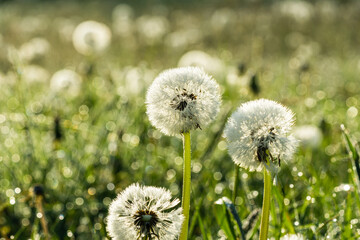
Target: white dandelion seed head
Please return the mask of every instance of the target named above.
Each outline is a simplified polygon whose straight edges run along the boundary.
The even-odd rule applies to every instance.
[[[283,236],[279,239],[282,240],[305,240],[305,237],[300,234],[288,234]]]
[[[295,128],[293,133],[295,138],[299,140],[300,144],[305,147],[315,148],[319,147],[322,141],[323,137],[321,130],[317,127],[312,125],[304,125]]]
[[[162,40],[162,39],[166,34],[169,30],[169,24],[170,26],[168,19],[162,16],[157,16],[143,15],[136,20],[136,24],[137,30],[142,40],[147,44],[151,45],[157,43]]]
[[[164,71],[157,77],[149,88],[146,96],[147,112],[150,122],[163,133],[167,135],[175,135],[192,130],[205,127],[214,120],[219,110],[221,102],[219,87],[215,80],[198,67],[184,67],[182,68],[176,68]]]
[[[224,134],[228,142],[228,151],[235,163],[241,167],[254,171],[261,171],[264,166],[264,155],[268,149],[270,156],[274,161],[274,164],[271,164],[271,169],[277,168],[281,160],[287,160],[291,158],[297,146],[297,142],[294,137],[288,135],[294,122],[294,115],[291,110],[274,101],[264,99],[260,99],[242,104],[232,115],[229,119],[225,128]]]
[[[69,96],[74,97],[78,95],[80,93],[82,80],[81,76],[72,70],[68,69],[62,69],[53,74],[50,81],[50,89],[55,93],[63,93]]]
[[[86,21],[79,24],[75,29],[72,36],[73,44],[76,50],[80,53],[87,56],[92,55],[98,54],[102,52],[110,45],[111,37],[111,32],[108,26],[105,25],[105,24],[94,21]]]
[[[110,204],[109,210],[109,214],[107,218],[107,230],[112,239],[117,240],[130,240],[139,239],[139,236],[146,237],[150,237],[149,239],[173,240],[177,238],[181,230],[181,228],[184,218],[181,207],[175,208],[180,202],[178,199],[171,200],[172,196],[169,190],[162,188],[147,186],[141,186],[136,183],[128,187],[118,195],[116,199]]]
[[[126,20],[133,19],[135,14],[133,9],[130,5],[126,4],[118,4],[114,9],[112,13],[112,17],[113,21],[122,20]]]

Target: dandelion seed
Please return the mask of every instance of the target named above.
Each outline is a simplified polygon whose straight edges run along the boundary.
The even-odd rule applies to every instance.
[[[279,239],[282,240],[305,240],[304,236],[303,236],[300,234],[288,234],[283,236]]]
[[[154,81],[148,90],[146,98],[147,108],[147,113],[151,123],[166,135],[174,135],[204,127],[214,120],[218,112],[221,101],[218,84],[212,78],[199,68],[195,67],[185,67],[167,70],[161,73]]]
[[[80,53],[87,56],[92,55],[98,54],[102,52],[110,45],[111,37],[111,32],[109,28],[104,24],[94,21],[86,21],[79,24],[74,31],[72,39],[73,40],[73,44],[76,50]]]
[[[229,153],[232,157],[233,161],[241,167],[254,171],[254,170],[261,171],[266,164],[268,156],[271,159],[270,164],[273,170],[277,170],[277,167],[280,166],[280,161],[290,159],[296,148],[296,139],[288,135],[294,122],[294,114],[287,108],[274,101],[263,99],[248,102],[239,107],[235,113],[229,119],[224,132],[228,142],[228,147]]]
[[[115,240],[153,239],[168,240],[173,240],[179,235],[183,221],[182,208],[174,208],[181,202],[177,199],[171,200],[171,195],[170,191],[163,188],[141,186],[138,184],[133,184],[120,193],[114,201],[110,204],[109,211],[109,215],[107,218],[107,230],[110,236]]]

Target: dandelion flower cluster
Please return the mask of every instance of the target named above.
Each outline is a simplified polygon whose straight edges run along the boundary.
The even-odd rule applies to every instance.
[[[228,142],[228,149],[229,153],[232,157],[233,161],[241,167],[254,171],[254,170],[261,171],[266,164],[267,158],[271,158],[270,164],[276,168],[280,165],[280,160],[287,160],[291,157],[296,148],[296,139],[288,135],[294,122],[294,115],[291,110],[274,101],[263,99],[252,101],[242,104],[232,115],[228,121],[224,131],[225,136]]]
[[[148,90],[146,98],[147,108],[147,113],[151,123],[166,135],[175,135],[195,129],[204,127],[214,120],[219,110],[221,101],[219,87],[215,80],[198,67],[184,67],[167,70],[161,73],[154,81]]]
[[[97,54],[102,52],[109,46],[111,39],[111,32],[109,28],[104,24],[94,21],[86,21],[79,24],[76,28],[73,33],[73,44],[76,50],[80,53],[87,56]]]
[[[110,236],[115,240],[153,239],[172,240],[178,236],[181,230],[182,223],[184,218],[182,214],[182,208],[174,208],[181,202],[177,199],[171,200],[171,195],[170,191],[163,188],[143,186],[136,184],[132,184],[117,196],[117,197],[111,204],[109,208],[109,215],[107,218],[107,230]]]

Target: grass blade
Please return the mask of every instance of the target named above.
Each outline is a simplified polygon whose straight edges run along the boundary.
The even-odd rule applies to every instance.
[[[232,224],[230,215],[227,209],[227,208],[226,204],[222,201],[219,201],[219,200],[215,202],[215,215],[218,223],[220,227],[224,232],[226,234],[227,238],[231,240],[235,240],[236,238],[235,231]]]
[[[360,196],[360,172],[359,155],[358,151],[356,148],[352,143],[352,142],[344,125],[342,123],[341,128],[344,138],[346,142],[346,147],[348,151],[350,156],[353,160],[353,169],[354,167],[357,174],[357,179],[356,184],[357,182],[357,188],[359,196]]]

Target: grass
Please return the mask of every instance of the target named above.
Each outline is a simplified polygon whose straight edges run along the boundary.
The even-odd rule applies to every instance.
[[[360,60],[358,56],[360,33],[353,30],[358,28],[360,10],[355,3],[329,5],[327,13],[321,3],[312,6],[312,14],[308,20],[297,20],[280,12],[280,4],[261,4],[249,3],[242,5],[230,1],[223,3],[214,1],[210,4],[142,4],[132,5],[135,20],[144,15],[159,15],[168,20],[165,32],[158,42],[149,43],[137,29],[136,20],[131,26],[132,34],[121,36],[113,31],[112,45],[103,55],[91,60],[75,52],[67,32],[83,20],[94,19],[112,27],[111,12],[116,4],[95,2],[78,3],[42,2],[10,2],[1,3],[0,15],[0,239],[36,239],[44,236],[31,188],[40,183],[46,192],[43,205],[52,239],[106,239],[105,220],[108,205],[116,195],[133,182],[169,188],[175,197],[181,198],[182,178],[182,139],[166,137],[151,126],[146,116],[144,100],[147,87],[160,71],[176,66],[181,56],[189,50],[201,50],[220,60],[223,64],[219,73],[212,73],[222,88],[223,102],[219,116],[210,128],[192,132],[192,173],[190,221],[190,239],[217,239],[228,233],[236,237],[241,236],[236,221],[226,207],[215,205],[215,201],[224,196],[231,198],[234,179],[234,165],[226,150],[226,143],[222,137],[222,131],[227,118],[240,103],[260,97],[276,100],[286,105],[296,113],[296,125],[313,124],[322,130],[323,138],[319,146],[312,148],[300,147],[292,162],[283,165],[277,178],[278,184],[272,188],[269,236],[276,239],[288,233],[301,233],[308,239],[358,239],[360,234],[360,201],[356,180],[357,174],[353,169],[340,128],[341,123],[345,125],[352,139],[360,139],[360,130],[358,118]],[[250,213],[262,207],[263,177],[261,173],[250,173],[240,168],[237,197],[234,204],[245,229],[245,222]],[[76,71],[83,79],[81,94],[74,98],[66,95],[54,96],[49,89],[49,76],[65,67]],[[51,47],[47,53],[30,61],[8,61],[8,50],[12,47],[18,48],[35,37],[45,38]],[[170,35],[175,32],[194,28],[198,38],[177,46],[172,45]],[[40,66],[48,73],[44,82],[30,83],[25,68],[30,65]],[[258,239],[260,225],[259,217],[251,221],[252,228],[247,231],[247,239]],[[253,94],[247,80],[251,74],[256,74],[260,88],[260,95]],[[237,70],[240,62],[245,65],[245,74],[241,75]],[[62,135],[55,139],[55,124]],[[228,20],[221,25],[221,16]]]

